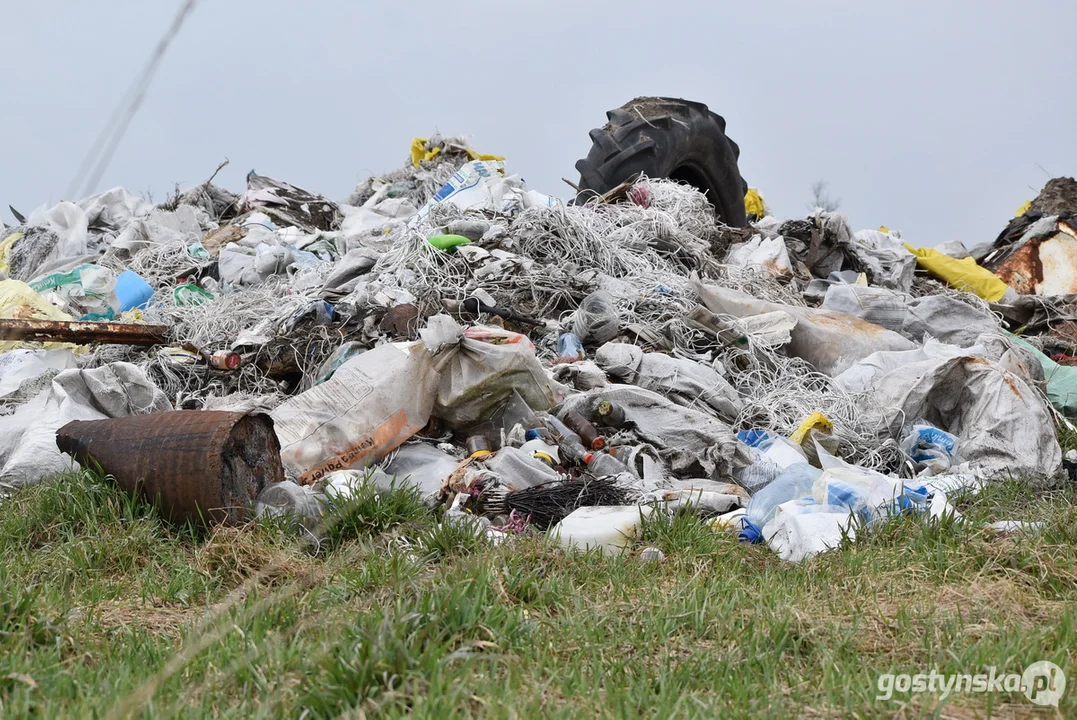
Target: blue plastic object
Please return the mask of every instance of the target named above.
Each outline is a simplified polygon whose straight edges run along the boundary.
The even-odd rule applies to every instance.
[[[130,270],[125,270],[116,278],[115,292],[121,312],[137,308],[145,308],[154,293],[153,288],[136,273]]]
[[[743,443],[749,447],[757,447],[772,436],[765,430],[757,429],[740,431],[737,434],[737,438]]]
[[[763,542],[763,538],[761,529],[757,527],[750,521],[745,518],[741,520],[742,528],[738,534],[738,539],[742,542],[755,544]]]
[[[557,351],[560,358],[574,357],[582,360],[586,358],[586,353],[581,340],[576,334],[570,333],[564,333],[559,336],[557,343]]]

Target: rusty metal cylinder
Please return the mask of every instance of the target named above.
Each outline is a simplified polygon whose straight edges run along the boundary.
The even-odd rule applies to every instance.
[[[129,492],[138,493],[159,503],[163,516],[179,523],[191,519],[209,523],[236,524],[251,518],[254,500],[265,485],[285,480],[278,440],[269,415],[210,411],[173,411],[164,413],[91,421],[71,421],[57,431],[57,446],[86,467],[90,458]]]

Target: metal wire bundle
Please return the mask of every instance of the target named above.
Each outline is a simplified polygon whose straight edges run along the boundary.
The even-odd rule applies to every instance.
[[[634,498],[634,491],[618,485],[615,477],[605,477],[562,482],[551,485],[506,492],[502,489],[489,490],[481,496],[482,511],[489,515],[510,514],[513,510],[519,515],[529,518],[529,523],[546,531],[580,507],[619,505],[629,504]]]

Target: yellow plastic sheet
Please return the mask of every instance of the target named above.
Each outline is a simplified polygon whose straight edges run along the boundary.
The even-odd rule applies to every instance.
[[[749,188],[745,196],[745,211],[748,216],[754,216],[761,218],[765,216],[765,205],[762,197],[756,188]]]
[[[959,260],[943,254],[932,248],[915,248],[905,243],[905,248],[916,256],[918,265],[956,289],[971,292],[990,302],[998,302],[1009,288],[998,276],[977,264],[971,257]]]
[[[426,150],[426,143],[429,141],[425,138],[414,138],[410,148],[411,160],[414,167],[420,167],[420,163],[424,161],[429,161],[435,158],[441,152],[441,148],[437,147],[431,150]],[[468,147],[466,151],[470,160],[487,161],[504,161],[505,157],[496,155],[480,153],[472,148]]]
[[[71,321],[75,319],[49,303],[26,283],[17,280],[9,279],[0,281],[0,318],[9,319],[28,319]],[[0,352],[26,347],[42,347],[46,349],[66,348],[71,349],[78,347],[69,343],[26,343],[18,341],[0,341]]]
[[[1018,207],[1015,213],[1015,217],[1022,217],[1031,207],[1031,201],[1027,201]]]
[[[881,232],[889,234],[890,233],[890,229],[884,225],[880,225],[878,229],[879,232]]]
[[[20,232],[16,232],[7,236],[0,244],[0,272],[6,274],[10,272],[10,251],[16,242],[24,237],[24,233]]]

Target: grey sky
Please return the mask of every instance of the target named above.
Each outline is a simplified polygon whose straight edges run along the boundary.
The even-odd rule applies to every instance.
[[[887,224],[918,245],[959,239],[971,245],[993,239],[1020,203],[1033,197],[1049,176],[1077,173],[1077,140],[1074,136],[1077,4],[1071,0],[1035,2],[680,2],[488,1],[373,3],[315,0],[201,0],[172,47],[98,190],[121,184],[162,201],[174,185],[202,182],[225,156],[232,160],[217,182],[239,191],[250,168],[341,200],[361,178],[402,165],[412,137],[434,131],[468,134],[480,151],[502,154],[534,189],[565,197],[569,191],[560,178],[577,179],[573,164],[589,150],[588,130],[605,121],[604,111],[640,94],[673,95],[705,102],[728,120],[728,133],[742,147],[741,172],[781,217],[803,216],[814,180],[825,179],[857,229]],[[0,0],[0,26],[5,27],[0,73],[5,109],[0,115],[0,214],[9,224],[8,202],[23,211],[62,199],[84,156],[175,13],[179,0]]]

